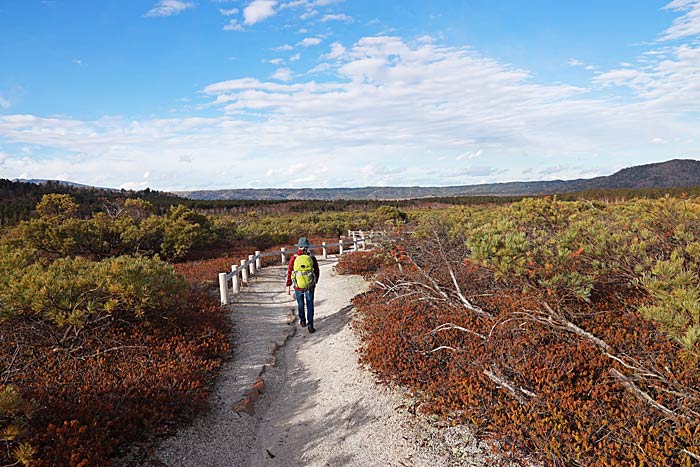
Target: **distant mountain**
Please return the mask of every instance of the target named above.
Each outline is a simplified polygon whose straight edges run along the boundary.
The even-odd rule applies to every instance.
[[[111,188],[96,187],[89,185],[82,184],[68,181],[60,180],[38,179],[21,179],[17,178],[11,181],[16,182],[29,183],[39,185],[55,184],[68,187],[77,188],[93,189],[110,190],[116,190]]]
[[[175,192],[175,194],[192,199],[207,200],[337,200],[388,200],[462,196],[529,196],[603,189],[630,189],[700,187],[700,161],[687,159],[675,159],[669,161],[626,168],[611,175],[587,179],[500,183],[441,187],[379,187],[303,189],[237,189],[186,191]]]

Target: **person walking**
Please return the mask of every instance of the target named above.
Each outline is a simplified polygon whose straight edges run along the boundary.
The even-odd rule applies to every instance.
[[[290,259],[288,267],[286,285],[288,294],[291,294],[291,287],[294,287],[295,295],[297,302],[300,325],[308,328],[309,333],[313,333],[316,331],[314,327],[314,296],[315,288],[320,276],[320,271],[317,260],[310,250],[311,245],[306,237],[300,237],[296,246],[298,250]]]

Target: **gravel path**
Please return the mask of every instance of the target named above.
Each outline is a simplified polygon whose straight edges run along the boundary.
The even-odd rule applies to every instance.
[[[315,334],[310,334],[294,321],[295,301],[284,292],[285,267],[264,268],[232,305],[235,331],[234,356],[224,367],[211,398],[209,411],[175,436],[162,442],[148,465],[230,467],[361,466],[466,466],[497,465],[483,455],[484,447],[472,439],[465,427],[441,428],[405,411],[406,399],[396,392],[376,384],[370,372],[357,365],[357,338],[349,325],[354,311],[350,299],[368,287],[360,277],[335,275],[331,261],[321,261],[321,280],[316,292]]]

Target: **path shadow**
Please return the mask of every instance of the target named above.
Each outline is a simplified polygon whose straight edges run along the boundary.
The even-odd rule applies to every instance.
[[[259,446],[262,452],[256,453],[257,459],[252,466],[289,467],[303,466],[311,464],[318,465],[324,459],[312,459],[309,453],[333,452],[333,446],[323,446],[330,440],[338,440],[342,441],[356,433],[373,419],[368,409],[358,400],[340,404],[333,404],[334,408],[314,417],[305,417],[310,410],[319,410],[314,404],[314,399],[321,389],[321,380],[314,376],[299,357],[297,347],[291,356],[286,359],[286,385],[281,390],[285,399],[284,404],[280,404],[273,413],[267,413],[265,417],[274,416],[274,420],[268,419],[267,423],[274,424],[282,434],[282,439],[266,439],[268,446]],[[351,303],[334,313],[317,320],[319,329],[315,334],[307,336],[303,344],[299,341],[295,345],[315,346],[322,343],[331,336],[340,333],[352,319],[350,312],[354,307]],[[357,465],[354,454],[346,451],[329,457],[321,464],[330,467]],[[272,459],[265,450],[276,456]]]

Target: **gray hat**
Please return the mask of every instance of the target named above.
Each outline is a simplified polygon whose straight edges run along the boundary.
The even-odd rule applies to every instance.
[[[310,248],[311,246],[310,242],[309,241],[306,237],[300,237],[297,244],[295,246],[299,247],[300,248]]]

